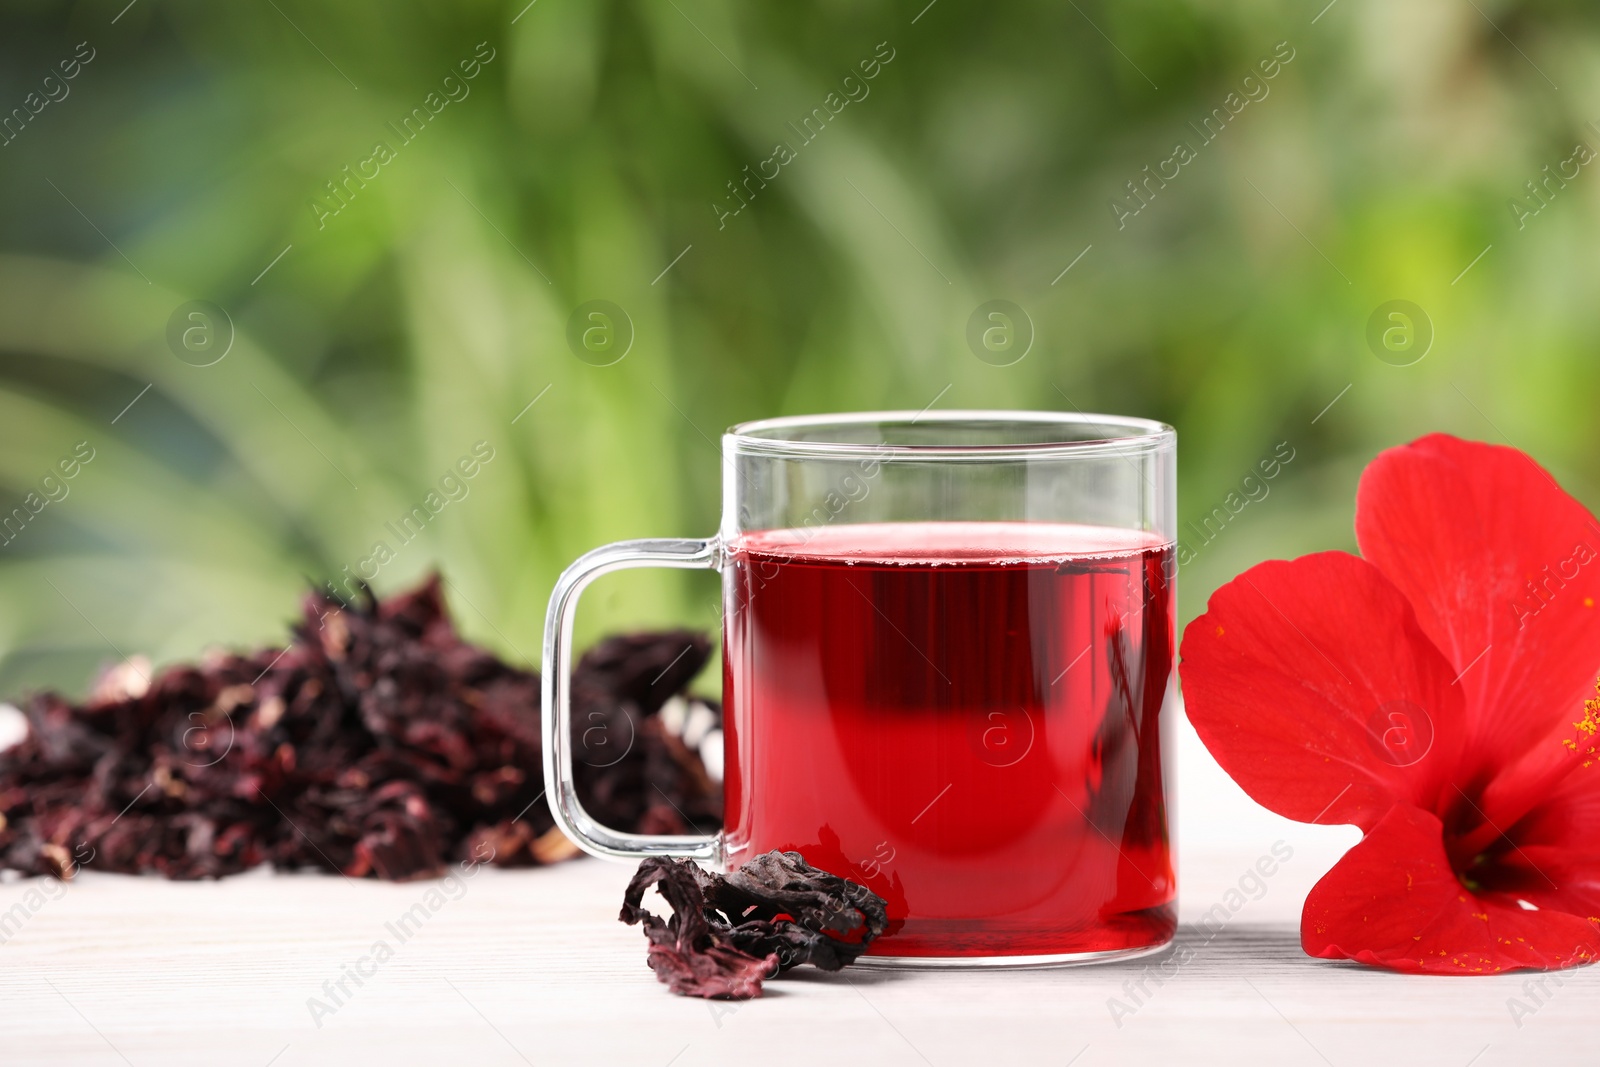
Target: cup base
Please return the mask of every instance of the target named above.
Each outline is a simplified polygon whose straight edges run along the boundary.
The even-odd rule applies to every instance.
[[[1127,961],[1158,954],[1171,947],[1171,938],[1154,945],[1113,950],[1040,955],[958,956],[862,956],[855,961],[854,966],[896,970],[956,970],[1035,969],[1083,966]]]

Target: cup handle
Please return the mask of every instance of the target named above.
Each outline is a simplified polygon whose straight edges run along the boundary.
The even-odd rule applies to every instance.
[[[643,835],[619,831],[598,823],[582,806],[575,789],[571,740],[571,631],[579,596],[592,580],[611,571],[644,567],[717,569],[721,562],[720,541],[713,539],[643,539],[617,542],[588,552],[568,567],[558,579],[549,602],[543,642],[542,715],[544,778],[547,799],[557,825],[582,849],[598,857],[633,861],[650,856],[675,856],[710,861],[720,860],[722,835]]]

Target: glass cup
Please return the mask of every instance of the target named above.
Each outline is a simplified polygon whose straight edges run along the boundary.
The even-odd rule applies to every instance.
[[[861,961],[916,966],[1057,964],[1126,958],[1161,948],[1174,935],[1176,890],[1169,804],[1175,684],[1175,432],[1165,424],[1133,418],[1048,412],[866,413],[773,419],[736,426],[723,437],[723,515],[719,534],[703,540],[634,540],[594,549],[566,570],[552,594],[544,637],[543,718],[546,787],[556,822],[586,851],[612,859],[674,854],[729,868],[771,849],[799,851],[810,864],[865,884],[887,900],[890,927]],[[641,566],[717,569],[723,578],[724,829],[714,836],[639,836],[598,825],[574,792],[570,697],[571,625],[581,590],[601,573]]]

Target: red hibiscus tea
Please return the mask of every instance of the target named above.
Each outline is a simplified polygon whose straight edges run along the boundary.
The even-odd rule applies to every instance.
[[[862,882],[889,901],[890,928],[868,955],[896,957],[1040,957],[1125,952],[1166,943],[1175,929],[1175,892],[1162,755],[1174,645],[1172,544],[1157,535],[1109,527],[1025,522],[892,522],[747,533],[728,545],[725,578],[726,863],[732,866],[768,849],[797,850],[812,864]]]

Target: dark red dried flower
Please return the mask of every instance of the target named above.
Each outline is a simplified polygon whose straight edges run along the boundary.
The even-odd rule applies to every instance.
[[[646,962],[675,994],[720,999],[747,999],[761,995],[761,980],[805,963],[833,972],[857,960],[887,927],[886,902],[866,887],[807,865],[799,853],[772,851],[757,857],[725,876],[705,871],[689,861],[656,856],[643,860],[626,890],[620,920],[630,925],[642,924],[649,943]],[[642,907],[643,894],[654,884],[674,912],[666,921]]]

